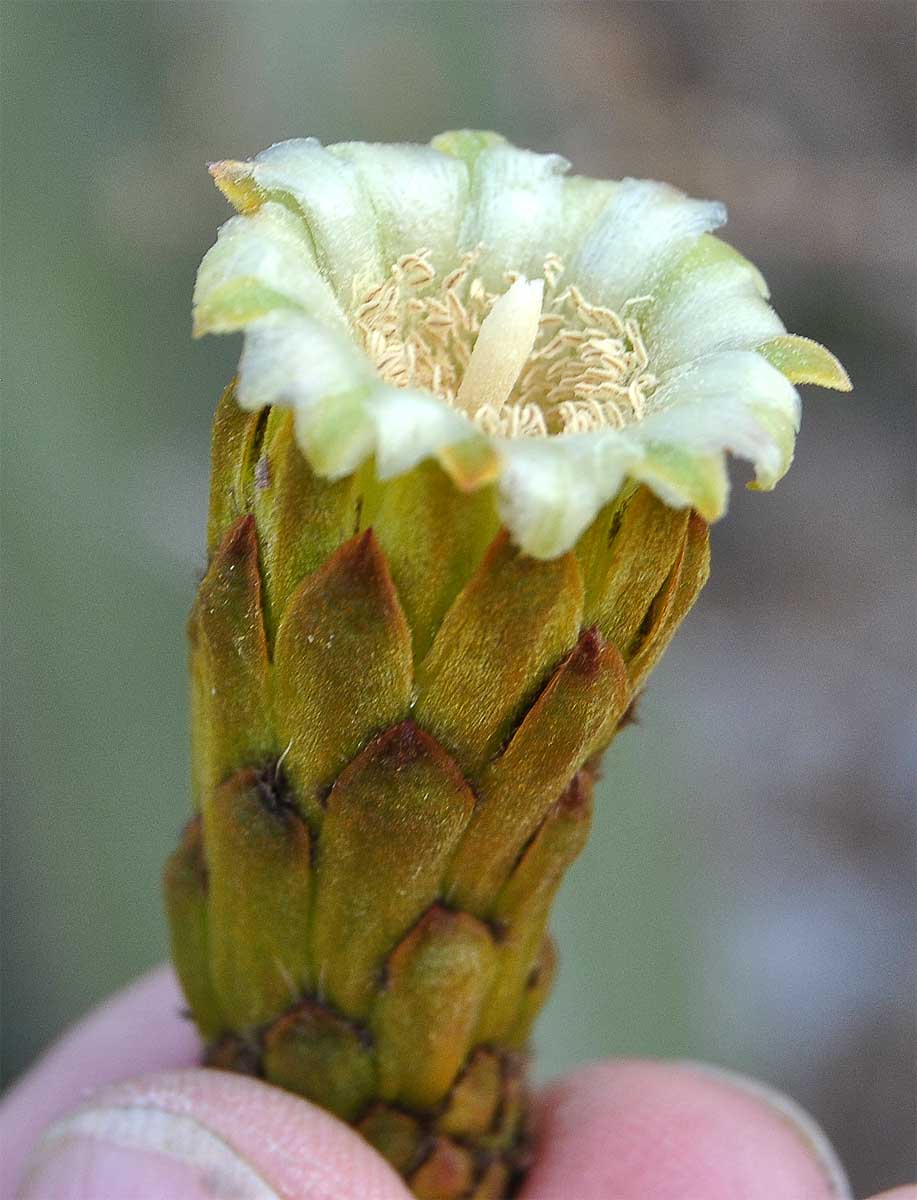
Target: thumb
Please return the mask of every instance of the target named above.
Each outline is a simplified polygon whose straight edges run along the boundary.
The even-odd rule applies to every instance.
[[[385,1161],[343,1123],[312,1105],[257,1080],[212,1070],[189,1070],[149,1076],[104,1089],[48,1129],[28,1162],[17,1200],[179,1200],[215,1200],[216,1196],[242,1200],[409,1200],[405,1186]]]

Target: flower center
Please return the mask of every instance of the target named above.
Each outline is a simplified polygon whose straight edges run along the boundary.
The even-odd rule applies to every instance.
[[[548,254],[543,265],[544,281],[528,282],[516,273],[506,274],[507,292],[490,293],[474,270],[481,251],[466,252],[456,268],[439,280],[426,250],[400,257],[385,280],[355,299],[353,320],[356,335],[386,383],[430,391],[465,414],[486,433],[499,436],[545,436],[623,427],[641,419],[655,384],[635,309],[652,301],[649,296],[631,298],[620,313],[588,301],[575,285],[563,283],[564,264],[557,254]]]

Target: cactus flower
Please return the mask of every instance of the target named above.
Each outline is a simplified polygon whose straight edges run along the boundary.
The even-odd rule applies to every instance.
[[[236,211],[201,264],[194,296],[195,333],[243,332],[242,359],[215,417],[207,570],[190,618],[194,815],[165,871],[174,960],[212,1063],[252,1072],[314,1100],[357,1126],[425,1198],[500,1198],[525,1166],[525,1046],[555,969],[546,923],[554,892],[587,835],[595,766],[708,574],[707,525],[726,509],[728,452],[752,463],[755,488],[771,489],[790,466],[800,413],[796,382],[849,389],[845,371],[823,346],[785,332],[757,269],[712,233],[726,220],[723,207],[651,181],[608,182],[569,175],[563,158],[524,151],[489,133],[451,132],[424,146],[282,142],[247,162],[218,162],[210,171]]]

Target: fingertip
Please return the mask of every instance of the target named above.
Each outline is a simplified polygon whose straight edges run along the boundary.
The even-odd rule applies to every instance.
[[[156,1075],[103,1089],[83,1106],[59,1121],[47,1131],[30,1163],[19,1200],[108,1200],[112,1197],[156,1196],[158,1200],[195,1200],[228,1194],[243,1200],[410,1200],[401,1179],[354,1131],[324,1111],[260,1081],[223,1072],[191,1070]]]
[[[193,1064],[200,1058],[200,1041],[192,1023],[181,1015],[185,1003],[171,967],[160,965],[92,1011],[52,1045],[22,1078],[12,1085],[0,1103],[0,1122],[4,1152],[0,1158],[0,1196],[5,1200],[12,1195],[21,1170],[22,1158],[50,1121],[85,1098],[92,1089],[137,1074]]]
[[[634,1060],[602,1063],[581,1069],[549,1086],[539,1100],[536,1162],[522,1196],[527,1200],[555,1200],[575,1186],[578,1200],[703,1200],[774,1200],[841,1200],[851,1194],[835,1157],[823,1135],[813,1139],[814,1124],[809,1117],[801,1126],[798,1107],[787,1101],[776,1106],[773,1094],[749,1081],[686,1064]]]
[[[676,1064],[686,1070],[696,1072],[709,1080],[722,1084],[726,1094],[736,1090],[759,1103],[776,1120],[785,1122],[815,1161],[819,1164],[826,1178],[830,1195],[845,1198],[851,1195],[849,1182],[839,1158],[825,1132],[805,1109],[789,1096],[761,1081],[721,1067],[702,1062],[686,1060]]]

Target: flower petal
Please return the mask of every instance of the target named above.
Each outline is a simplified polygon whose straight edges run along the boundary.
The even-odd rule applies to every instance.
[[[330,287],[318,271],[308,235],[300,219],[277,203],[267,203],[250,215],[233,217],[221,227],[216,244],[206,253],[198,272],[194,293],[194,329],[196,337],[208,332],[233,332],[275,309],[295,309],[310,315],[334,328],[347,329],[347,320]]]
[[[796,335],[785,334],[771,338],[757,346],[758,352],[785,375],[793,383],[814,384],[824,387],[847,392],[852,390],[852,384],[846,370],[836,357],[822,345],[810,339]]]
[[[490,247],[493,238],[503,239],[506,218],[518,217],[531,207],[531,192],[539,192],[551,200],[552,220],[539,230],[534,228],[531,236],[548,240],[538,241],[525,265],[510,263],[504,252],[494,261],[493,276],[498,283],[504,270],[512,269],[533,277],[540,275],[545,257],[550,253],[570,257],[618,187],[618,182],[567,175],[568,163],[557,155],[539,155],[514,147],[498,134],[488,131],[458,130],[444,133],[434,138],[431,145],[443,154],[461,159],[474,174],[476,213],[465,222],[463,244],[466,249],[475,248],[480,243]],[[502,180],[510,185],[514,194],[501,204],[494,205],[495,193]],[[559,197],[557,186],[558,176],[561,182]],[[552,210],[560,203],[559,214]],[[499,245],[491,248],[499,252]]]
[[[500,514],[516,542],[526,553],[538,558],[552,558],[570,549],[603,505],[616,495],[631,467],[643,453],[626,434],[610,431],[599,435],[576,435],[553,438],[507,440],[500,443],[503,467],[499,482]]]
[[[570,263],[568,276],[590,300],[618,309],[629,299],[651,293],[657,281],[678,254],[700,235],[722,225],[727,218],[723,204],[692,199],[670,185],[644,180],[625,179],[621,182]]]
[[[710,456],[730,452],[753,462],[758,487],[769,491],[787,470],[792,459],[794,436],[799,422],[799,398],[794,388],[783,375],[753,351],[731,350],[712,355],[667,373],[653,397],[654,410],[630,431],[645,446],[651,470],[654,457],[680,455]],[[709,521],[720,515],[723,509],[714,503],[716,493],[708,491],[713,476],[705,476],[706,483],[688,473],[683,478],[673,477],[658,494],[669,503],[693,504]],[[719,500],[725,506],[725,492]],[[639,467],[635,476],[643,478]],[[654,487],[652,478],[645,481]]]
[[[471,166],[469,205],[460,234],[460,245],[466,249],[484,248],[476,269],[487,287],[503,291],[507,271],[517,271],[529,278],[540,277],[546,253],[564,248],[564,174],[570,165],[559,155],[543,155],[516,148],[506,142],[487,146],[478,153]]]
[[[785,332],[782,322],[766,300],[766,290],[758,270],[728,245],[712,237],[704,237],[654,287],[654,303],[641,312],[641,327],[654,370],[658,374],[680,363],[689,362],[703,355],[729,349],[754,349],[762,342]]]
[[[730,486],[725,456],[721,453],[698,453],[669,442],[650,442],[645,445],[645,455],[632,470],[632,477],[646,484],[664,503],[676,508],[684,508],[688,503],[708,521],[714,520],[725,512]]]
[[[257,155],[250,165],[252,181],[267,198],[277,197],[293,202],[302,215],[314,242],[318,265],[333,285],[340,302],[350,304],[356,279],[361,287],[369,287],[381,278],[387,265],[383,259],[376,216],[361,183],[360,176],[355,166],[327,150],[313,137],[280,142]]]
[[[383,265],[386,269],[403,255],[426,248],[437,271],[451,270],[457,258],[457,236],[467,203],[469,189],[468,172],[464,163],[426,146],[345,143],[329,147],[329,153],[354,166],[376,217]]]
[[[372,453],[376,429],[367,408],[365,389],[347,393],[339,393],[320,397],[310,403],[295,405],[295,428],[298,443],[316,473],[331,480],[340,479],[354,472]]]
[[[248,326],[239,367],[238,400],[242,406],[253,410],[275,404],[299,409],[308,407],[324,398],[368,390],[377,383],[377,378],[366,356],[352,343],[347,335],[298,313],[275,312],[255,320]]]
[[[374,390],[367,402],[367,410],[373,419],[375,430],[374,440],[377,470],[380,479],[387,479],[406,471],[425,458],[430,457],[446,446],[466,440],[474,434],[474,428],[466,418],[434,396],[422,391],[383,386]]]

